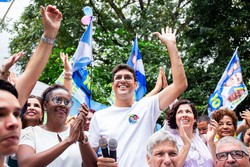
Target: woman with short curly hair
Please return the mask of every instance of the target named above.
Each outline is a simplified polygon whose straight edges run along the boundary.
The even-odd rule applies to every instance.
[[[237,124],[238,119],[235,112],[226,108],[222,108],[213,112],[212,117],[212,119],[216,120],[218,123],[217,136],[219,140],[224,137],[227,136],[236,136]],[[214,142],[217,143],[218,141]]]

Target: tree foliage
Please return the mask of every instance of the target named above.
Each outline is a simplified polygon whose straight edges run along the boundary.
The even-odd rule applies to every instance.
[[[41,21],[39,10],[40,5],[52,4],[57,6],[63,14],[63,20],[52,55],[43,73],[40,78],[41,81],[51,84],[56,80],[62,70],[62,64],[59,59],[59,52],[62,51],[73,55],[78,43],[79,39],[86,28],[79,22],[84,15],[82,9],[85,6],[89,6],[93,9],[94,17],[93,53],[95,61],[92,67],[88,67],[93,80],[92,88],[93,98],[100,103],[107,104],[107,98],[111,89],[111,71],[114,66],[120,63],[126,63],[132,47],[132,42],[136,34],[139,36],[139,44],[147,78],[147,89],[150,90],[154,87],[160,65],[165,68],[170,83],[172,82],[169,58],[165,48],[158,40],[151,35],[151,32],[160,31],[162,27],[168,26],[178,28],[178,34],[177,39],[179,51],[181,52],[189,85],[188,90],[180,96],[189,99],[196,104],[200,112],[206,113],[208,97],[214,90],[236,47],[239,46],[239,54],[243,71],[243,77],[245,82],[249,88],[248,74],[250,61],[246,58],[249,54],[250,26],[250,4],[246,1],[234,0],[230,1],[226,0],[206,0],[202,1],[196,0],[150,0],[146,1],[138,0],[91,0],[87,1],[73,0],[69,2],[63,1],[39,0],[35,0],[32,4],[27,7],[20,20],[15,25],[14,30],[17,34],[13,39],[10,45],[12,53],[22,50],[26,51],[26,56],[20,63],[23,69],[41,36],[42,32]],[[245,101],[242,105],[246,105]]]

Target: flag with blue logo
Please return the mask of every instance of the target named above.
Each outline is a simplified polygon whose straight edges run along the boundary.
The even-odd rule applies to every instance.
[[[78,88],[86,95],[82,97],[80,97],[85,99],[84,102],[90,107],[91,92],[90,88],[91,84],[91,79],[88,73],[87,65],[88,65],[93,61],[92,48],[92,19],[91,19],[86,31],[84,33],[82,36],[77,48],[77,49],[72,59],[73,63],[72,68],[72,73],[73,71],[72,77],[77,87],[76,89]]]
[[[242,70],[240,65],[240,61],[238,56],[237,49],[236,49],[229,63],[220,80],[216,87],[215,91],[210,96],[208,100],[208,111],[209,115],[211,115],[213,111],[223,107],[223,108],[227,108],[231,110],[234,110],[237,106],[239,104],[243,101],[248,94],[248,91],[243,81],[242,74]]]
[[[130,54],[129,58],[127,62],[128,65],[135,69],[137,81],[138,82],[138,86],[136,90],[135,89],[136,101],[138,101],[143,97],[147,90],[146,87],[146,80],[144,68],[140,52],[138,45],[137,35],[134,40],[134,42],[131,53]]]
[[[0,0],[0,2],[10,2],[12,0]]]

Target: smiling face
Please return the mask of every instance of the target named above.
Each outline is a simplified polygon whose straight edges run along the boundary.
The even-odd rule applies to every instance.
[[[64,124],[66,121],[67,117],[69,113],[70,107],[68,107],[66,106],[64,101],[67,100],[67,101],[71,101],[71,97],[69,93],[65,90],[60,88],[53,90],[48,98],[44,104],[45,107],[48,115],[47,117],[48,121],[52,121],[55,119],[63,122]],[[56,96],[56,99],[61,99],[62,101],[61,103],[55,104],[55,102],[53,102],[53,98],[55,99]]]
[[[0,90],[0,156],[6,156],[12,154],[16,152],[18,148],[19,138],[21,129],[20,110],[20,106],[18,101],[17,98],[10,93],[9,92]]]
[[[229,153],[226,160],[216,160],[216,167],[249,167],[250,165],[249,161],[249,157],[246,155],[244,153],[242,158],[234,159]],[[218,149],[218,153],[229,152],[237,150],[242,150],[241,145],[236,143],[223,143]]]
[[[219,138],[221,138],[227,136],[234,136],[235,131],[236,131],[234,127],[232,118],[226,115],[220,120],[219,119],[217,132],[219,136]]]
[[[26,121],[37,121],[41,120],[43,116],[42,109],[41,105],[38,99],[34,98],[29,98],[27,104],[27,109],[25,113],[23,115],[23,119]]]
[[[147,161],[149,166],[152,167],[176,167],[178,163],[178,151],[174,143],[169,141],[165,141],[165,142],[160,143],[155,146],[152,151],[152,155],[151,157],[147,156]]]
[[[196,121],[194,117],[194,115],[191,107],[187,104],[182,104],[182,106],[181,104],[177,110],[176,115],[176,123],[179,128],[181,124],[181,121],[184,129],[187,129],[185,128],[190,129],[188,128],[193,129],[193,126]]]
[[[137,82],[136,82],[134,77],[132,73],[129,71],[125,69],[124,69],[115,73],[114,78],[114,80],[112,84],[112,89],[114,90],[116,97],[116,98],[120,99],[124,99],[133,98],[134,94],[134,91],[137,87]]]

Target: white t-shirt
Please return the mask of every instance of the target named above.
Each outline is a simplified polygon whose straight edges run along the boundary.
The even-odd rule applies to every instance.
[[[36,153],[39,153],[49,149],[59,143],[58,136],[57,138],[57,133],[45,130],[38,126],[34,126],[36,127],[28,127],[22,130],[21,133],[21,138],[19,144],[20,145],[24,145],[22,144],[28,145],[35,149]],[[81,167],[82,165],[82,160],[79,147],[77,143],[75,143],[71,145],[61,154],[53,161],[47,166],[49,167],[77,167]],[[69,127],[66,131],[59,133],[58,133],[61,139],[64,140],[69,137],[70,129]]]
[[[95,113],[91,121],[90,125],[89,134],[90,132],[89,141],[92,147],[99,147],[99,140],[102,136],[108,140],[112,138],[116,139],[118,141],[117,154],[117,159],[119,167],[132,167],[147,166],[146,157],[146,146],[147,140],[152,133],[154,132],[154,128],[157,120],[161,113],[159,108],[159,104],[158,95],[144,98],[139,101],[140,102],[136,102],[130,107],[120,107],[112,106],[108,108],[99,111]]]

